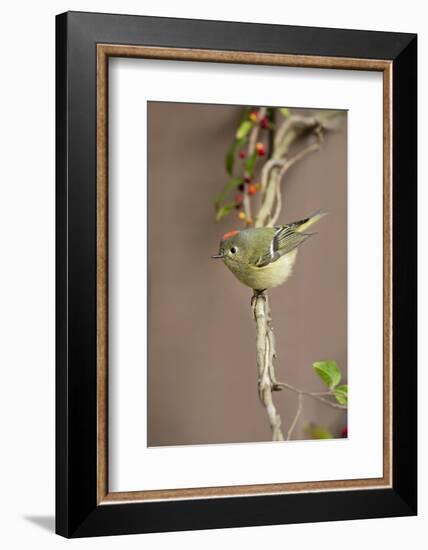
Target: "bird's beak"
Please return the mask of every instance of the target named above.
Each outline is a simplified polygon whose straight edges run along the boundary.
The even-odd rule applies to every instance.
[[[214,255],[210,257],[213,259],[222,259],[225,257],[222,255]]]

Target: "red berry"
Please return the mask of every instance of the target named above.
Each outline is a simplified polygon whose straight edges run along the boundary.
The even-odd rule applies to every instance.
[[[242,159],[246,158],[247,154],[246,152],[242,150],[242,151],[239,152],[239,157]]]
[[[269,121],[267,117],[266,116],[261,119],[260,124],[261,128],[266,129],[269,127]]]
[[[257,189],[255,185],[253,184],[249,184],[248,187],[247,191],[248,195],[255,195],[257,193]]]
[[[258,142],[255,147],[257,152],[259,156],[264,156],[265,152],[265,147],[262,142]]]
[[[243,196],[239,194],[235,195],[235,202],[237,203],[241,203],[243,200]]]
[[[245,184],[241,183],[243,184],[241,184],[238,186],[238,190],[242,192],[245,190]]]
[[[244,177],[244,181],[247,183],[251,182],[251,177],[247,175]]]
[[[340,436],[343,438],[347,438],[348,436],[348,428],[346,425],[341,431]]]

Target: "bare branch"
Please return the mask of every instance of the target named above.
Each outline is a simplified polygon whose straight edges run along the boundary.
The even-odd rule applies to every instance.
[[[276,223],[280,215],[282,206],[282,197],[279,197],[281,181],[285,173],[296,163],[320,148],[323,127],[319,120],[315,117],[299,115],[292,115],[283,122],[278,131],[274,141],[274,149],[272,157],[264,166],[261,173],[262,203],[255,220],[255,227],[261,227],[273,225]],[[311,130],[317,137],[317,142],[309,145],[301,151],[289,159],[284,158],[288,153],[289,149],[294,142],[301,138],[302,134]]]
[[[264,192],[266,188],[268,183],[268,179],[273,169],[282,167],[285,163],[285,161],[281,160],[269,159],[265,164],[262,169],[261,176],[261,188],[262,192]]]
[[[283,382],[275,381],[275,389],[287,389],[296,393],[304,395],[310,397],[319,401],[334,408],[346,410],[347,407],[331,401],[322,396],[328,396],[335,397],[331,392],[310,392],[299,389],[289,384]]]
[[[290,440],[297,423],[302,411],[303,405],[303,397],[302,393],[298,393],[298,407],[296,413],[296,414],[290,427],[288,431],[287,438],[287,440]]]
[[[286,171],[287,171],[296,163],[304,158],[311,153],[319,150],[321,146],[319,142],[311,144],[302,150],[297,154],[289,159],[282,167],[280,172],[279,177],[282,178]]]
[[[252,301],[253,305],[254,316],[256,324],[256,344],[257,356],[258,378],[258,387],[259,397],[261,402],[265,408],[271,429],[273,441],[283,441],[284,438],[281,427],[281,419],[273,402],[272,391],[276,383],[274,373],[273,359],[275,355],[274,340],[272,329],[270,325],[270,317],[268,301],[266,294],[255,291]]]
[[[275,183],[276,199],[276,204],[275,211],[271,218],[270,217],[269,225],[275,225],[280,215],[282,208],[282,202],[281,183],[281,179],[278,175],[278,177]]]
[[[312,144],[308,146],[293,157],[284,163],[277,176],[274,181],[275,193],[276,205],[274,213],[268,221],[268,225],[273,225],[277,222],[281,212],[282,206],[282,202],[281,181],[284,175],[293,165],[301,160],[307,156],[307,155],[320,149],[321,146],[319,142]]]
[[[283,157],[287,154],[290,147],[303,133],[310,131],[319,125],[315,117],[311,116],[299,115],[294,114],[285,119],[281,126],[279,128],[276,136],[274,140],[274,152],[273,156],[275,159],[279,159]]]

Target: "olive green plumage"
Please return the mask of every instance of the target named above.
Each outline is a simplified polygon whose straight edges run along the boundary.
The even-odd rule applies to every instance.
[[[304,232],[322,217],[325,213],[319,212],[308,218],[289,224],[270,227],[254,228],[231,232],[226,234],[220,244],[219,254],[212,257],[222,259],[233,274],[244,284],[256,290],[263,290],[276,287],[284,283],[290,277],[297,255],[297,247],[312,235]]]

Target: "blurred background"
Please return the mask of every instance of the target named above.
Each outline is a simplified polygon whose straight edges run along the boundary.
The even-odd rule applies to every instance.
[[[265,411],[258,399],[255,345],[255,326],[250,305],[252,291],[238,282],[221,261],[212,260],[210,256],[217,253],[220,239],[225,232],[242,227],[235,210],[219,222],[215,222],[214,197],[228,181],[224,159],[234,137],[244,108],[237,106],[148,102],[148,222],[149,235],[148,282],[148,446],[271,441],[271,433]],[[278,357],[275,364],[277,379],[308,391],[325,391],[325,387],[311,367],[313,362],[329,359],[336,360],[343,374],[342,383],[347,381],[347,168],[346,115],[341,130],[327,133],[321,149],[295,165],[284,177],[282,215],[277,223],[286,223],[301,219],[321,209],[329,213],[313,229],[317,234],[300,247],[293,275],[284,285],[270,291],[270,296]],[[303,410],[292,439],[310,439],[307,426],[312,423],[326,428],[338,438],[346,424],[346,411],[331,408],[306,396]],[[286,390],[273,393],[285,434],[297,410],[297,395]],[[306,113],[304,109],[291,109],[293,113]]]

